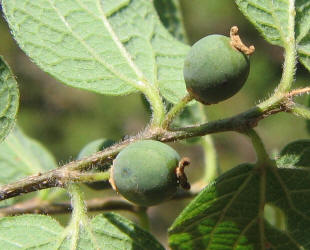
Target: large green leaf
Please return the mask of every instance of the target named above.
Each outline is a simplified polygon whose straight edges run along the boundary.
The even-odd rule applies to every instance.
[[[288,38],[289,33],[289,17],[294,14],[294,0],[235,0],[236,3],[241,11],[254,25],[261,33],[268,42],[275,45],[284,46]]]
[[[175,221],[171,228],[169,241],[172,249],[220,249],[263,249],[292,250],[302,248],[309,249],[310,245],[310,171],[302,168],[278,168],[266,166],[262,170],[250,164],[243,164],[231,170],[220,177],[213,183],[206,187],[190,204]],[[264,209],[265,205],[271,205],[281,210],[286,217],[286,230],[279,230],[267,222],[264,218]]]
[[[307,0],[296,0],[295,4],[296,6],[296,34],[297,50],[299,55],[299,59],[308,70],[310,70],[310,2]]]
[[[14,125],[18,108],[19,100],[19,93],[17,83],[10,69],[2,57],[0,55],[0,143],[9,133]]]
[[[110,95],[124,95],[138,90],[152,84],[159,88],[163,96],[171,102],[176,102],[185,95],[186,91],[182,75],[183,61],[189,47],[175,40],[162,25],[151,2],[143,0],[75,0],[71,1],[55,0],[35,0],[31,1],[19,0],[2,0],[4,13],[15,38],[23,50],[45,71],[51,74],[62,82],[71,86]]]
[[[154,5],[162,22],[164,25],[173,36],[179,40],[185,43],[187,43],[187,37],[183,22],[182,10],[180,5],[179,0],[154,0]]]
[[[43,250],[68,249],[72,250],[76,249],[99,250],[129,249],[141,250],[145,249],[152,250],[158,249],[163,250],[164,248],[148,233],[126,219],[116,214],[108,213],[97,216],[87,223],[80,223],[79,228],[61,227],[58,222],[47,216],[37,215],[27,215],[12,217],[8,217],[0,219],[0,249],[12,250],[19,249],[39,249]]]

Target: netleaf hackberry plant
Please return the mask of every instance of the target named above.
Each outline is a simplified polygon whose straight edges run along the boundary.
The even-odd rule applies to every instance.
[[[267,42],[283,49],[284,61],[281,79],[272,94],[266,93],[265,100],[237,115],[217,120],[207,121],[203,104],[208,104],[208,109],[212,109],[212,104],[223,101],[233,96],[245,84],[250,68],[250,56],[254,51],[254,47],[243,44],[235,26],[231,23],[230,38],[220,34],[209,36],[190,49],[178,0],[0,0],[3,14],[14,38],[20,47],[35,64],[63,84],[104,95],[119,96],[139,92],[147,101],[152,115],[144,130],[111,145],[103,145],[104,138],[93,142],[81,150],[80,158],[58,167],[53,156],[40,144],[25,135],[16,124],[19,94],[16,80],[7,63],[0,56],[0,218],[0,249],[165,249],[148,230],[148,206],[172,199],[193,198],[190,203],[168,229],[169,248],[174,249],[310,249],[310,140],[306,139],[290,143],[275,158],[266,150],[261,138],[254,129],[260,121],[280,112],[310,120],[310,108],[296,102],[296,96],[310,94],[310,87],[294,88],[297,61],[303,67],[310,71],[310,3],[305,0],[234,0],[243,15],[249,20]],[[217,157],[211,134],[232,131],[245,135],[251,142],[256,153],[256,162],[238,165],[218,176]],[[190,188],[183,169],[190,162],[163,143],[181,141],[202,146],[206,155],[206,170],[197,183],[191,183],[192,190],[176,190],[180,186]],[[109,179],[116,190],[126,198],[103,196],[101,192],[93,199],[87,200],[81,187],[85,183],[102,183],[101,189],[110,189]],[[104,213],[91,217],[89,211],[126,210],[134,213],[140,220],[140,226],[115,213]],[[71,212],[70,222],[64,227],[50,215]],[[56,201],[65,191],[70,195],[71,200]],[[144,142],[151,142],[155,147],[148,149]],[[131,151],[138,144],[138,152]]]

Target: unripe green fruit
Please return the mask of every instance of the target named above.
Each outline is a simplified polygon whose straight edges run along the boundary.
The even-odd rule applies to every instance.
[[[184,78],[186,83],[186,87],[189,93],[198,101],[205,104],[214,104],[229,98],[238,92],[244,84],[249,74],[250,64],[248,56],[233,47],[230,43],[230,38],[222,35],[210,35],[203,38],[194,44],[186,57],[184,65]]]
[[[149,140],[143,140],[131,144],[119,153],[113,163],[110,181],[116,190],[123,196],[130,201],[142,206],[149,206],[157,204],[169,199],[176,193],[178,184],[176,169],[179,163],[180,157],[176,151],[166,144],[157,141]]]

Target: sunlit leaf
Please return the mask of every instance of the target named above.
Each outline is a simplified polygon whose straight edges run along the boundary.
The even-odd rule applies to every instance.
[[[267,166],[260,169],[250,164],[243,164],[231,170],[220,177],[213,183],[206,187],[188,206],[175,221],[170,230],[169,242],[172,249],[278,249],[287,249],[296,250],[301,248],[308,249],[310,245],[310,207],[309,203],[310,193],[310,171],[300,168],[278,168]],[[269,204],[280,209],[286,217],[286,231],[279,230],[264,219],[264,207]]]
[[[151,84],[158,87],[163,96],[171,102],[176,102],[185,95],[186,91],[182,73],[184,57],[189,47],[179,42],[171,36],[161,23],[151,2],[143,0],[75,0],[71,1],[55,0],[34,0],[29,2],[22,0],[2,0],[5,15],[15,38],[21,47],[31,58],[37,64],[44,70],[62,82],[71,86],[109,95],[123,95],[131,93]]]

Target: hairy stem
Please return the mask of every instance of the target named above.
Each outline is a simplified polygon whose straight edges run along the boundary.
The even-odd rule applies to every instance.
[[[148,84],[143,90],[143,92],[145,96],[150,104],[152,110],[152,114],[151,127],[160,127],[164,119],[165,115],[165,107],[162,100],[161,96],[159,94],[158,90],[151,85]]]
[[[268,163],[271,161],[263,143],[261,139],[257,133],[254,129],[249,129],[245,134],[249,136],[251,140],[256,153],[257,159],[257,165],[265,165],[263,164]]]
[[[279,112],[290,112],[294,104],[291,99],[295,96],[293,91],[286,94],[274,96],[266,101],[244,112],[226,119],[208,122],[203,124],[182,128],[175,130],[170,130],[149,128],[139,134],[94,154],[90,156],[77,161],[73,161],[54,170],[44,173],[40,173],[26,177],[16,182],[6,185],[0,186],[0,201],[20,195],[20,194],[32,192],[52,187],[62,187],[69,183],[76,182],[81,182],[85,181],[85,175],[91,175],[83,172],[90,169],[99,163],[103,163],[112,159],[117,155],[119,151],[133,142],[144,139],[152,139],[164,142],[168,142],[215,133],[229,131],[245,132],[250,129],[256,127],[259,121]],[[303,91],[299,90],[297,95],[300,95]],[[304,93],[307,93],[308,89],[305,88]]]
[[[296,1],[289,1],[289,9],[288,28],[288,32],[286,41],[284,41],[285,57],[285,58],[282,77],[277,89],[276,88],[276,92],[284,93],[288,92],[291,88],[292,84],[294,80],[295,71],[296,63],[296,54],[295,29],[295,9],[294,2]]]

